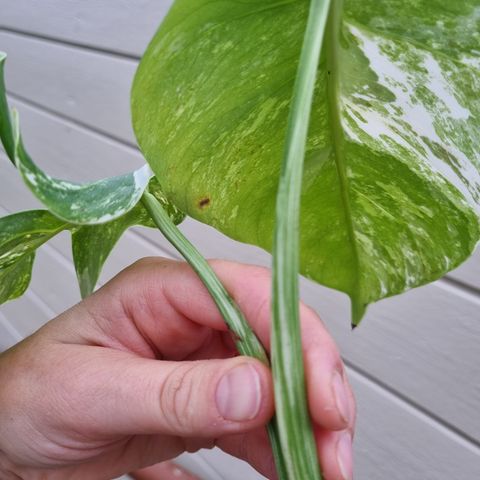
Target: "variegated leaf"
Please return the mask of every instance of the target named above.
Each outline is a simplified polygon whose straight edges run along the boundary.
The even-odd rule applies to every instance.
[[[301,270],[306,276],[350,295],[354,308],[354,323],[359,322],[367,304],[439,278],[469,256],[480,237],[480,65],[479,60],[480,20],[478,0],[459,0],[449,3],[426,0],[334,0],[319,68],[304,171],[301,225]],[[243,1],[176,0],[140,62],[132,91],[133,122],[139,145],[170,199],[190,216],[209,224],[236,239],[271,249],[278,178],[293,87],[310,1],[247,0]]]

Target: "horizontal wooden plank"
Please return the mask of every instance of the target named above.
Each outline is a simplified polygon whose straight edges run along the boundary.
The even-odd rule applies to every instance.
[[[0,46],[9,55],[5,71],[7,89],[11,92],[81,122],[90,125],[116,138],[135,143],[130,121],[130,105],[129,94],[131,82],[137,65],[135,61],[56,44],[0,31]]]
[[[395,396],[389,395],[360,375],[350,371],[349,375],[357,396],[358,406],[358,422],[355,443],[355,461],[356,467],[355,478],[369,480],[451,480],[467,480],[480,477],[480,455],[478,449],[456,440],[436,424],[401,402]]]
[[[171,4],[171,0],[143,0],[127,1],[97,0],[93,2],[86,2],[82,0],[49,0],[48,5],[41,5],[35,0],[17,0],[13,3],[9,0],[0,0],[0,27],[6,27],[12,29],[87,46],[140,57]]]
[[[20,341],[22,337],[18,331],[12,326],[8,320],[4,315],[0,313],[0,353],[8,349]]]
[[[219,474],[217,470],[217,466],[206,458],[205,457],[205,450],[202,450],[194,454],[183,454],[176,458],[176,463],[177,462],[189,471],[198,475],[200,479],[217,480],[224,480],[224,477]],[[227,456],[230,461],[231,471],[235,471],[236,466],[236,460],[229,456]],[[258,476],[246,476],[243,480],[258,480]]]

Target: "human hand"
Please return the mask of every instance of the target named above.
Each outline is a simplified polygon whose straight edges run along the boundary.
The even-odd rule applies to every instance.
[[[0,356],[0,478],[61,480],[66,479],[107,479],[172,458],[183,452],[218,446],[225,451],[245,460],[269,478],[275,478],[273,459],[264,427],[273,413],[273,389],[269,369],[257,360],[238,356],[227,328],[208,292],[187,264],[159,258],[150,258],[136,262],[95,293],[47,324],[33,335]],[[355,403],[337,348],[316,314],[301,304],[301,317],[309,406],[313,419],[319,455],[326,480],[351,479],[351,441],[354,427]],[[269,348],[270,326],[270,272],[263,268],[213,260],[212,266],[245,315],[264,345]]]

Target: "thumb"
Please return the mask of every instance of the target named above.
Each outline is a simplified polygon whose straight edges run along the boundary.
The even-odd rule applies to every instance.
[[[75,393],[78,409],[83,410],[83,426],[88,418],[89,433],[106,435],[164,434],[188,437],[217,437],[227,434],[244,432],[266,424],[273,413],[273,390],[270,370],[260,362],[248,357],[238,357],[220,360],[185,361],[177,362],[143,359],[120,352],[109,351],[108,359],[90,359],[94,372],[84,368],[81,376],[71,377],[68,383],[81,381],[81,385],[64,386],[67,392],[81,392],[80,396]]]

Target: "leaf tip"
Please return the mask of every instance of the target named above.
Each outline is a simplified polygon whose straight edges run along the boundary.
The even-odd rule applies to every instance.
[[[351,326],[353,331],[360,323],[365,314],[368,307],[368,303],[365,303],[354,297],[351,297]]]

